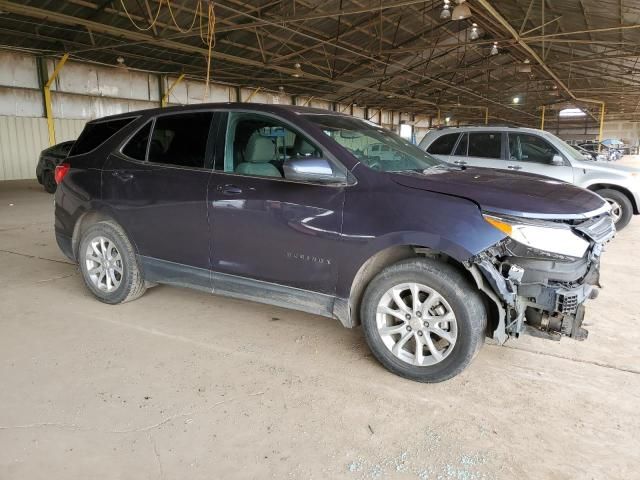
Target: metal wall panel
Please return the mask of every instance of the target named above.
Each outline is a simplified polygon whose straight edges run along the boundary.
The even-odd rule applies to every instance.
[[[19,89],[7,87],[0,87],[0,115],[9,116],[14,116],[37,117],[44,116],[44,106],[41,92],[37,90]]]
[[[0,180],[9,180],[35,178],[35,170],[41,150],[48,146],[48,132],[45,118],[9,117],[0,115]]]
[[[4,50],[0,50],[0,85],[17,87],[39,89],[38,75],[35,56],[11,52]]]

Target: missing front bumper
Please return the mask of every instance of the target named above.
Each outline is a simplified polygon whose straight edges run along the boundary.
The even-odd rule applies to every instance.
[[[582,326],[585,312],[584,303],[588,300],[597,296],[599,284],[599,248],[596,255],[592,252],[587,258],[567,262],[548,259],[514,257],[506,254],[498,248],[489,250],[476,258],[466,266],[474,277],[478,286],[496,305],[498,313],[497,324],[492,336],[501,345],[510,337],[517,337],[521,334],[526,333],[552,340],[559,340],[563,335],[578,340],[585,340],[589,334]]]

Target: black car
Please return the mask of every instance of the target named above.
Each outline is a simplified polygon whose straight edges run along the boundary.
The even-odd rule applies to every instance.
[[[502,343],[527,331],[552,340],[564,335],[577,339],[587,337],[582,325],[585,299],[596,297],[602,245],[615,234],[609,205],[595,193],[555,180],[534,175],[445,165],[397,135],[370,122],[334,112],[291,106],[248,104],[207,104],[128,113],[89,122],[56,174],[60,183],[55,199],[55,229],[58,245],[68,257],[78,262],[87,288],[101,301],[115,304],[139,298],[152,284],[163,283],[296,309],[340,320],[345,327],[363,326],[366,340],[377,359],[392,372],[418,381],[442,381],[459,373],[471,362],[487,335]],[[389,156],[369,155],[371,145],[388,146]]]
[[[43,150],[40,154],[38,163],[36,169],[36,176],[39,182],[45,189],[48,193],[55,193],[57,185],[54,176],[55,167],[61,163],[67,156],[75,141],[65,141]]]

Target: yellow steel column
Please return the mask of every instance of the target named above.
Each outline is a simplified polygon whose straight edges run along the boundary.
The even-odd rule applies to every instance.
[[[174,88],[180,83],[181,83],[185,76],[185,74],[183,73],[179,75],[179,76],[169,87],[163,96],[161,100],[161,106],[162,108],[166,107],[167,103],[168,103],[169,97]]]
[[[488,125],[489,119],[489,108],[487,107],[485,107],[485,125]]]
[[[546,107],[544,104],[542,107],[541,120],[540,129],[543,130],[544,130],[545,119]]]
[[[57,77],[60,71],[66,62],[70,54],[65,53],[56,66],[51,76],[47,81],[43,88],[43,91],[45,103],[45,110],[46,114],[50,146],[56,145],[55,128],[53,116],[51,95],[50,88]]]
[[[602,101],[601,106],[600,119],[599,134],[598,138],[600,143],[601,141],[602,143],[603,137],[604,116],[605,114],[605,103],[603,102]],[[601,145],[599,142],[598,150],[599,152],[601,149]]]
[[[244,102],[249,103],[254,96],[260,91],[262,87],[257,87],[256,89],[252,91],[252,92],[246,100],[244,100]]]

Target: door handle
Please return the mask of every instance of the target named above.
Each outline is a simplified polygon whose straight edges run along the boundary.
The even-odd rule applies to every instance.
[[[130,180],[134,178],[134,176],[132,173],[120,171],[116,170],[117,171],[112,171],[112,176],[124,181],[126,181]]]
[[[236,185],[226,184],[228,185],[219,186],[219,190],[222,191],[223,194],[228,195],[235,195],[240,194],[243,192],[242,188],[235,186]]]
[[[522,168],[521,166],[517,165],[508,165],[508,167],[506,168],[513,170],[521,170]]]
[[[454,164],[462,166],[467,165],[467,161],[457,160],[453,162]]]

